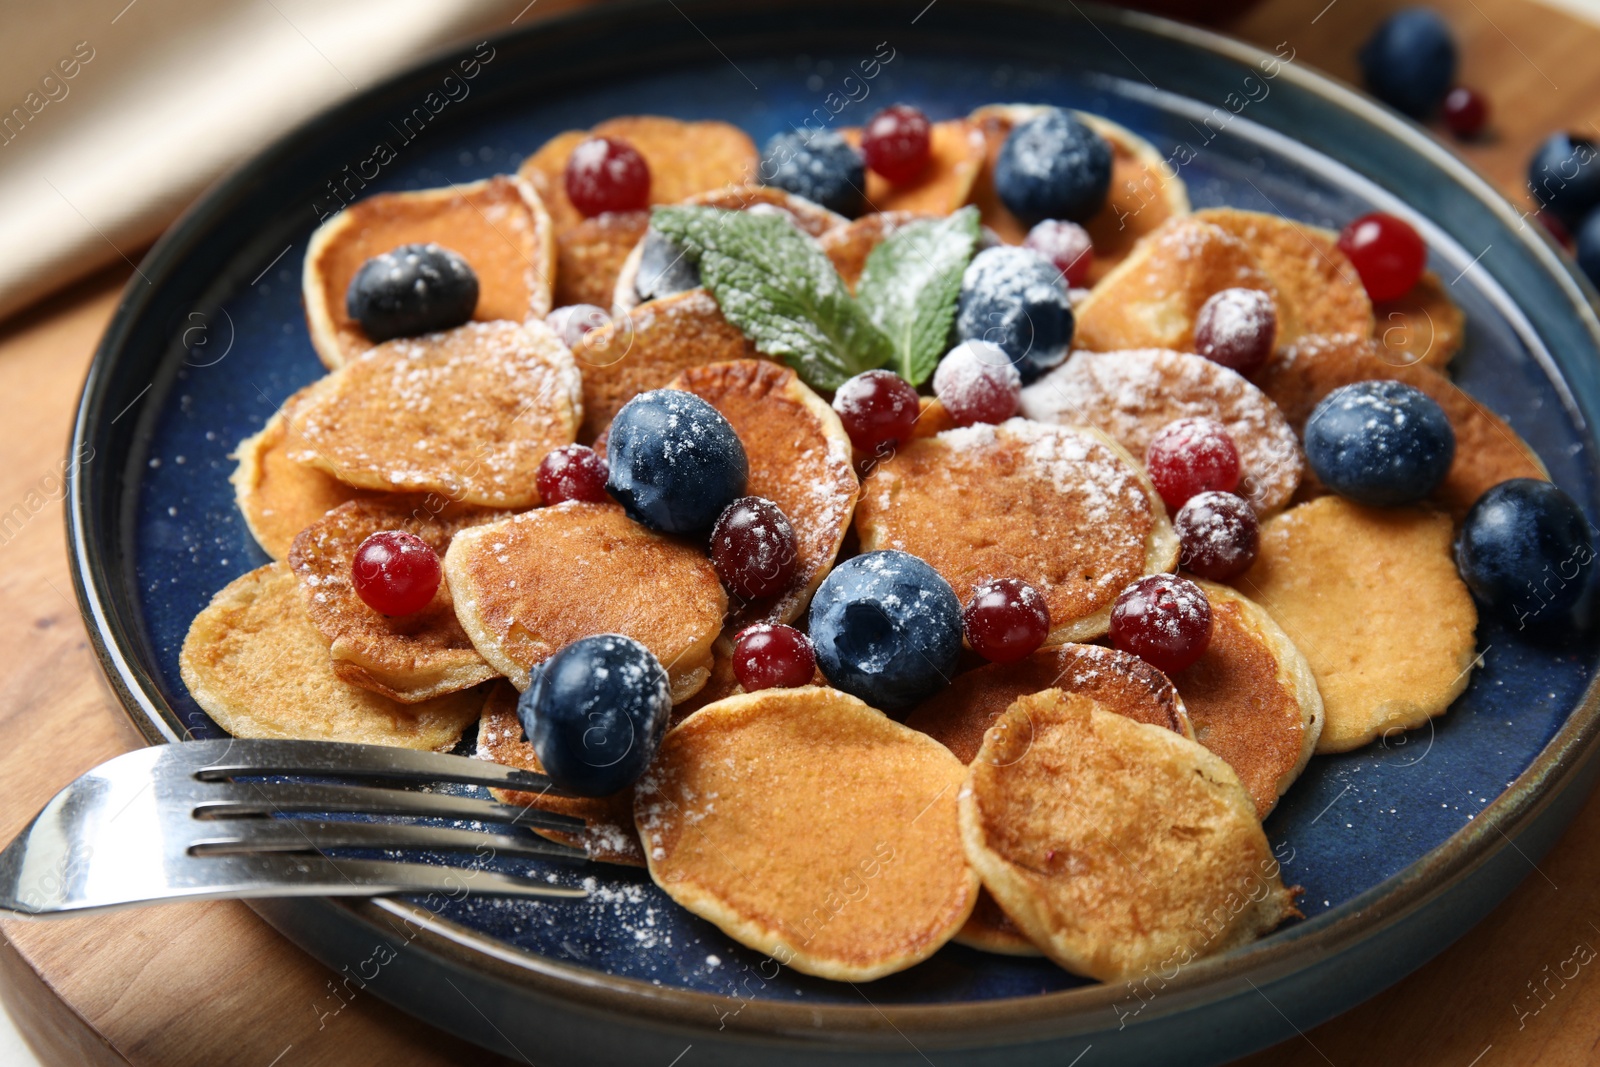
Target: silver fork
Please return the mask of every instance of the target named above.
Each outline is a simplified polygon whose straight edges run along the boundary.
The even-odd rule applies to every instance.
[[[584,898],[585,892],[495,870],[403,859],[350,856],[348,850],[430,850],[479,859],[495,857],[585,859],[585,853],[532,834],[531,828],[583,831],[582,820],[476,797],[403,788],[448,783],[561,795],[545,776],[466,757],[365,745],[299,741],[226,739],[161,745],[121,755],[78,778],[57,794],[0,855],[0,909],[27,916],[74,915],[160,901],[283,896],[366,896],[433,891],[557,899]],[[470,826],[422,824],[419,819],[450,820]],[[384,817],[351,821],[346,814]]]

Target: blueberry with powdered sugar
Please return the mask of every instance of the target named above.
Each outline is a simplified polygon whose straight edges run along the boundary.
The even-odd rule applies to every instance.
[[[1050,218],[1084,223],[1102,209],[1109,191],[1112,172],[1112,152],[1106,141],[1085,122],[1063,109],[1049,108],[1010,131],[995,161],[994,178],[995,189],[1004,206],[1028,225]]]
[[[353,277],[346,292],[346,311],[359,324],[368,338],[375,342],[445,330],[471,320],[479,297],[479,282],[473,269],[462,256],[435,243],[403,245],[366,260]]]
[[[748,460],[737,434],[725,417],[701,397],[676,389],[657,389],[636,396],[619,411],[609,429],[607,443],[609,478],[606,488],[634,520],[650,528],[673,535],[707,532],[726,507],[743,494],[748,474]]]
[[[974,257],[963,273],[957,309],[956,332],[961,340],[987,342],[1003,350],[1027,383],[1064,361],[1073,336],[1075,321],[1061,272],[1049,261],[1031,249],[1003,246],[984,250]]]
[[[865,204],[865,162],[860,152],[835,131],[796,131],[776,134],[766,143],[759,172],[762,184],[779,188],[848,217],[855,217]]]
[[[1333,391],[1316,406],[1303,431],[1306,460],[1320,480],[1332,491],[1357,502],[1374,506],[1398,506],[1422,501],[1444,480],[1454,458],[1455,438],[1451,423],[1438,403],[1414,387],[1397,381],[1375,380],[1353,383]]]
[[[698,264],[683,247],[651,227],[646,232],[640,251],[640,256],[633,287],[640,300],[646,301],[660,298],[699,287],[701,282]]]

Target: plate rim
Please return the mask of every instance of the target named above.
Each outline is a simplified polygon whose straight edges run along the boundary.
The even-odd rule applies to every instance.
[[[1285,932],[1230,952],[1194,962],[1163,988],[1159,1009],[1140,1018],[1138,1025],[1182,1013],[1303,969],[1311,959],[1331,958],[1387,931],[1447,892],[1515,843],[1513,838],[1548,808],[1600,750],[1600,678],[1596,675],[1557,731],[1522,772],[1469,822],[1406,867],[1339,905]],[[1050,993],[940,1004],[801,1004],[765,999],[749,999],[727,1028],[736,1033],[790,1036],[848,1035],[861,1040],[882,1032],[882,1023],[928,1037],[977,1036],[1003,1026],[1009,1039],[1067,1036],[1100,1029],[1093,1016],[1127,998],[1120,986],[1098,983]],[[1280,76],[1389,134],[1450,175],[1501,223],[1533,234],[1522,242],[1562,291],[1577,318],[1600,349],[1594,291],[1539,227],[1517,227],[1518,211],[1476,168],[1434,140],[1424,129],[1334,79],[1222,34],[1148,14],[1089,3],[1071,5],[1089,25],[1116,24],[1249,65],[1277,60]],[[687,1018],[712,1018],[729,997],[597,972],[506,944],[402,901],[376,898],[357,902],[306,901],[341,908],[368,922],[391,926],[390,918],[425,918],[410,945],[592,1009],[616,1008],[661,1023],[698,1030]],[[69,456],[82,455],[109,371],[151,287],[138,285],[141,270],[160,276],[247,185],[251,176],[318,129],[337,126],[396,84],[462,51],[456,46],[439,50],[297,126],[220,178],[165,231],[130,279],[90,365],[74,417]],[[100,667],[125,711],[150,744],[183,740],[182,725],[111,613],[106,594],[115,576],[86,530],[86,480],[76,463],[68,465],[66,519],[69,566],[81,613]],[[490,42],[606,21],[646,7],[647,0],[572,10],[489,38]],[[1061,19],[1064,14],[1044,0],[1002,0],[1005,7]],[[685,7],[706,6],[718,0],[682,0]]]

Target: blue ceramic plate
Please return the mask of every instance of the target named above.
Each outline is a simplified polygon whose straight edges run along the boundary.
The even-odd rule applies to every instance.
[[[76,436],[70,519],[80,598],[114,685],[153,742],[219,733],[180,683],[176,655],[192,618],[227,581],[265,562],[232,503],[229,452],[292,392],[321,374],[304,322],[298,275],[307,240],[321,217],[358,193],[426,188],[511,171],[551,134],[638,111],[733,121],[758,140],[795,125],[858,125],[882,103],[911,100],[939,119],[996,101],[1052,102],[1105,115],[1149,138],[1181,172],[1195,205],[1267,210],[1331,227],[1374,207],[1412,219],[1470,325],[1454,370],[1459,384],[1510,421],[1592,516],[1600,490],[1589,427],[1599,406],[1600,333],[1581,283],[1505,201],[1417,129],[1296,65],[1291,41],[1271,55],[1159,20],[1109,11],[941,0],[934,4],[787,3],[762,7],[685,2],[601,11],[536,27],[422,66],[309,123],[226,180],[170,231],[132,280],[86,385]],[[590,885],[589,903],[549,905],[478,897],[360,903],[276,902],[262,912],[321,959],[417,1014],[497,1050],[546,1062],[666,1062],[692,1044],[685,1062],[800,1062],[824,1051],[863,1062],[1068,1062],[1089,1044],[1126,1062],[1216,1062],[1293,1034],[1380,990],[1460,935],[1524,876],[1586,791],[1585,757],[1595,737],[1595,623],[1586,611],[1579,626],[1531,635],[1486,619],[1478,632],[1484,663],[1449,715],[1435,724],[1343,756],[1316,759],[1266,824],[1288,882],[1303,885],[1306,919],[1241,950],[1131,988],[1090,985],[1046,963],[949,947],[913,970],[860,987],[814,980],[778,968],[672,904],[641,872],[550,868],[551,877]]]

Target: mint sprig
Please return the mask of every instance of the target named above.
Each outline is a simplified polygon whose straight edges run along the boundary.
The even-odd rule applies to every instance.
[[[977,210],[966,208],[947,219],[919,221],[902,228],[872,251],[855,297],[821,249],[782,215],[763,212],[736,212],[692,205],[655,208],[650,225],[698,261],[702,283],[714,294],[724,316],[766,354],[783,359],[812,387],[832,391],[853,375],[891,363],[914,386],[927,379],[939,360],[954,315],[961,275],[977,241]]]
[[[978,209],[968,206],[945,218],[912,221],[897,230],[870,252],[856,288],[856,298],[876,326],[888,337],[893,349],[893,370],[915,386],[931,376],[945,350],[956,310],[962,275],[973,254],[979,235]]]

